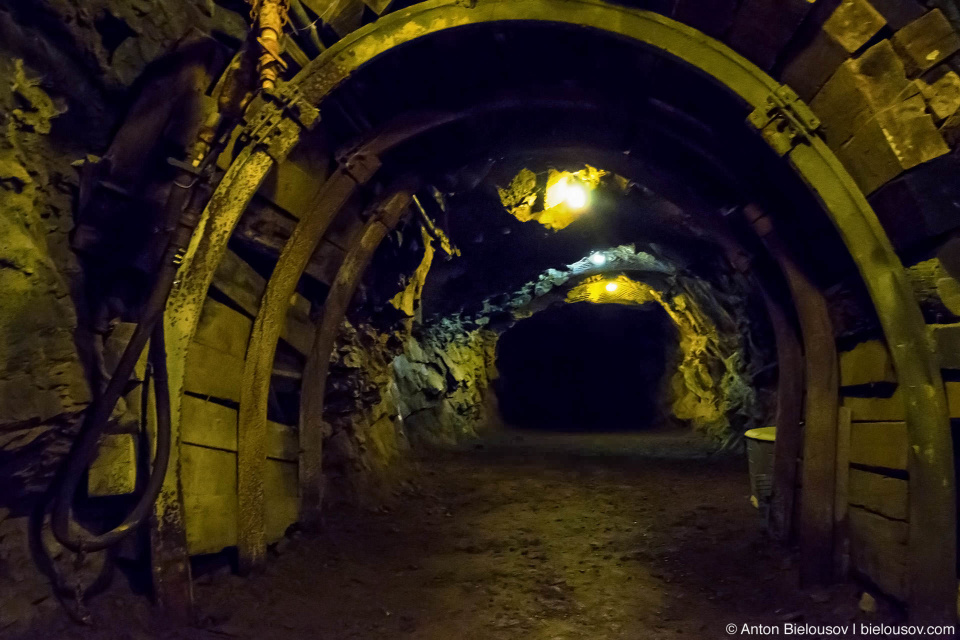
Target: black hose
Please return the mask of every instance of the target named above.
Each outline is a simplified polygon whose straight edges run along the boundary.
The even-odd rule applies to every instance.
[[[163,228],[172,232],[155,283],[140,320],[105,389],[88,410],[79,437],[69,454],[63,479],[57,491],[52,517],[53,534],[63,546],[75,552],[99,551],[113,545],[135,530],[145,519],[163,484],[170,452],[170,409],[162,319],[165,306],[179,267],[180,258],[191,236],[199,215],[194,202],[199,200],[195,191],[187,213],[181,213],[197,178],[185,170],[174,182],[166,204]],[[152,336],[150,358],[155,371],[157,430],[156,454],[152,470],[144,490],[135,506],[120,525],[101,535],[88,535],[70,531],[71,505],[84,472],[96,457],[100,439],[140,357],[147,341]]]

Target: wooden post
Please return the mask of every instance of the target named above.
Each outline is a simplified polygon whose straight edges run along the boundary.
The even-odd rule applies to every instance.
[[[330,357],[341,323],[362,276],[381,241],[396,224],[412,198],[412,190],[403,190],[394,193],[381,204],[377,213],[365,229],[359,241],[350,248],[329,291],[317,329],[314,344],[304,369],[301,391],[300,422],[299,430],[300,444],[299,472],[300,478],[300,521],[307,529],[314,529],[319,525],[324,489],[324,478],[321,464],[323,439],[326,427],[323,420],[324,395]]]
[[[836,462],[836,481],[834,511],[834,559],[835,575],[838,580],[842,580],[846,578],[849,572],[849,565],[850,559],[848,523],[849,501],[849,492],[851,425],[852,417],[850,408],[840,407],[838,411],[838,420]]]
[[[804,363],[800,342],[790,317],[781,304],[764,290],[764,300],[775,335],[778,364],[778,377],[776,423],[777,428],[774,452],[773,486],[770,515],[768,526],[771,534],[775,539],[784,542],[792,538],[794,533],[793,519],[797,473],[803,437],[801,423],[803,401]]]
[[[789,259],[782,262],[796,302],[804,340],[806,369],[806,395],[800,511],[801,579],[804,584],[820,584],[833,581],[833,553],[837,426],[838,422],[838,365],[835,340],[825,300],[820,292]]]
[[[276,346],[285,325],[285,320],[295,288],[315,249],[336,214],[358,188],[358,182],[346,168],[340,168],[323,186],[284,247],[261,302],[248,345],[243,371],[238,422],[237,486],[238,496],[237,522],[239,563],[241,574],[261,568],[265,560],[266,542],[264,502],[264,479],[266,460],[266,433],[269,392]]]
[[[755,205],[747,205],[745,213],[780,265],[792,294],[803,337],[806,395],[799,533],[801,550],[801,581],[805,584],[823,584],[833,580],[834,513],[839,395],[839,368],[835,341],[826,303],[821,293],[794,261],[777,235],[771,220]]]

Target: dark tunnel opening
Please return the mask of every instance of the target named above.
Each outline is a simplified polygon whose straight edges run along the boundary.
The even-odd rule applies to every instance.
[[[645,430],[664,425],[667,420],[667,374],[676,363],[678,350],[677,334],[670,318],[659,305],[628,306],[613,304],[574,303],[552,308],[520,321],[501,336],[497,349],[497,365],[500,377],[496,387],[504,420],[514,427],[563,432],[592,431],[604,432]]]

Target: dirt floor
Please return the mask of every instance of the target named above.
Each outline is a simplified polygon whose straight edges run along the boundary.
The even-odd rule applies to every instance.
[[[513,434],[470,449],[432,457],[390,506],[372,511],[339,511],[329,514],[323,535],[313,539],[295,534],[273,550],[265,575],[241,579],[225,569],[198,576],[195,591],[202,619],[198,628],[168,629],[144,607],[130,606],[130,595],[103,594],[92,606],[100,624],[85,630],[60,620],[29,637],[140,639],[154,637],[192,639],[230,638],[269,639],[320,638],[327,640],[409,638],[440,640],[728,638],[727,625],[761,624],[847,624],[853,620],[890,620],[890,611],[867,615],[858,608],[860,593],[852,584],[825,590],[800,591],[794,554],[776,548],[764,537],[750,500],[746,463],[739,457],[710,457],[702,443],[659,435],[582,437]]]

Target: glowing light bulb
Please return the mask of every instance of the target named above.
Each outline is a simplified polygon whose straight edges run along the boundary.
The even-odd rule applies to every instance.
[[[606,284],[605,289],[608,292],[612,292],[617,291],[618,287],[617,283],[614,282],[610,282]]]
[[[597,266],[601,266],[605,264],[607,260],[605,255],[600,252],[596,252],[591,255],[589,259],[591,263]]]
[[[582,185],[576,184],[568,184],[565,191],[564,202],[572,209],[582,209],[587,205],[588,197],[586,189]]]

